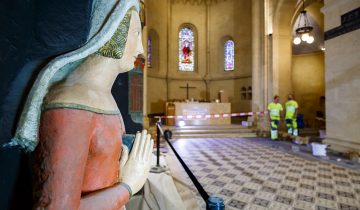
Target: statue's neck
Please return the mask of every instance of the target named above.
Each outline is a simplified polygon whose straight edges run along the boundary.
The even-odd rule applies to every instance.
[[[115,64],[116,60],[114,59],[96,55],[91,55],[85,60],[77,70],[70,75],[65,82],[69,85],[78,85],[78,84],[87,86],[91,89],[95,89],[102,92],[106,93],[106,92],[110,93],[114,82],[116,78],[120,71],[118,65]]]
[[[111,89],[118,74],[126,71],[122,61],[105,57],[95,55],[91,55],[73,72],[63,82],[53,86],[47,95],[45,104],[60,103],[66,103],[83,105],[94,108],[106,111],[118,111],[117,104],[111,93]]]

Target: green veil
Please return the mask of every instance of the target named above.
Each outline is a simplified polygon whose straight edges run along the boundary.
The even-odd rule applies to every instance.
[[[38,142],[38,130],[40,121],[40,117],[44,98],[51,86],[64,78],[79,66],[86,57],[97,52],[104,56],[109,57],[118,58],[122,57],[123,50],[126,40],[127,32],[128,28],[120,27],[123,20],[128,18],[126,14],[132,7],[139,13],[139,4],[138,0],[94,0],[91,18],[91,25],[87,43],[81,48],[57,57],[51,61],[42,69],[33,85],[21,114],[14,137],[6,146],[19,146],[27,151],[34,151]],[[114,53],[110,50],[112,47],[120,49]],[[120,42],[112,42],[117,39]],[[126,33],[124,38],[125,31]]]

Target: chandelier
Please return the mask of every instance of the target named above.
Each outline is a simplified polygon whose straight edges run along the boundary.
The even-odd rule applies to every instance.
[[[302,41],[307,43],[310,44],[314,42],[314,38],[311,34],[313,28],[310,24],[309,20],[308,19],[306,10],[304,8],[304,0],[303,1],[303,8],[301,12],[300,13],[298,20],[298,25],[295,31],[296,32],[296,36],[293,40],[293,43],[296,45],[300,44]]]

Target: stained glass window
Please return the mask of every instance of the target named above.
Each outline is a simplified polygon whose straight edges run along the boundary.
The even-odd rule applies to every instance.
[[[234,42],[231,40],[229,40],[225,42],[224,53],[224,65],[225,71],[229,71],[234,70]]]
[[[147,43],[147,63],[148,67],[151,67],[151,49],[152,51],[151,46],[151,38],[149,35]]]
[[[179,70],[184,71],[194,71],[194,53],[195,45],[194,38],[194,34],[193,30],[188,27],[185,27],[180,30],[179,35]]]

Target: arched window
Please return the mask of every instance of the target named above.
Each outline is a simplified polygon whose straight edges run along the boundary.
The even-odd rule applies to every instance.
[[[234,70],[234,42],[231,40],[229,40],[225,42],[224,51],[224,67],[225,71],[230,71]]]
[[[151,43],[151,38],[152,37],[148,36],[147,45],[147,65],[150,69],[151,67],[151,52],[152,48]]]
[[[187,27],[182,27],[179,32],[179,70],[182,71],[194,71],[195,53],[195,44],[194,33],[192,29],[190,27],[186,26]]]

